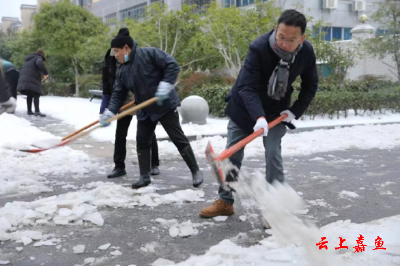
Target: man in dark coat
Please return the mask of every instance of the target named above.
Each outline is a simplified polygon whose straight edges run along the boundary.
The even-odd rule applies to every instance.
[[[128,115],[118,120],[117,121],[114,149],[114,153],[113,157],[115,166],[111,174],[106,177],[110,178],[114,178],[126,175],[125,165],[126,153],[126,139],[131,121],[134,114]],[[118,63],[115,57],[114,51],[110,48],[106,53],[104,63],[102,67],[102,84],[103,94],[100,111],[101,115],[109,104],[112,93],[115,80]],[[151,153],[151,175],[159,175],[160,173],[158,168],[159,164],[158,147],[155,133],[152,138]],[[133,93],[129,93],[129,97],[125,102],[125,104],[134,101]]]
[[[227,97],[226,115],[230,118],[228,125],[227,148],[232,146],[260,128],[264,128],[263,139],[265,150],[266,172],[266,179],[270,184],[275,180],[284,182],[284,175],[281,152],[281,140],[286,132],[285,124],[290,127],[292,119],[299,119],[309,106],[316,93],[318,86],[318,78],[316,64],[316,57],[312,45],[305,40],[306,20],[305,16],[295,10],[287,10],[282,13],[274,30],[262,35],[252,42],[236,82]],[[219,187],[219,199],[211,206],[201,210],[200,217],[209,218],[221,215],[234,215],[233,203],[234,199],[231,191],[227,191]],[[301,88],[298,99],[290,107],[293,89],[292,84],[299,75],[302,79]],[[244,148],[233,155],[230,160],[233,165],[240,169],[244,154]],[[284,121],[268,131],[268,123],[283,114],[289,115]],[[232,171],[226,177],[227,181],[236,181],[237,171]]]
[[[107,120],[116,114],[126,99],[129,90],[134,93],[136,103],[139,104],[156,96],[159,100],[158,104],[154,104],[143,109],[137,112],[137,150],[140,172],[140,177],[138,182],[133,184],[132,188],[136,189],[150,184],[150,156],[151,140],[158,122],[160,122],[185,161],[192,174],[193,186],[197,187],[201,185],[203,181],[203,174],[199,168],[191,146],[181,127],[178,113],[176,108],[180,105],[179,99],[174,86],[180,69],[179,66],[174,58],[161,50],[156,48],[139,48],[136,42],[129,35],[128,29],[122,27],[116,37],[111,41],[111,46],[115,52],[115,56],[121,64],[117,71],[117,75],[110,103],[100,119],[100,123],[104,126],[109,126]]]
[[[44,117],[47,116],[40,112],[39,103],[39,97],[43,94],[42,89],[42,81],[41,76],[43,73],[45,80],[48,76],[48,72],[45,66],[44,61],[46,60],[44,52],[42,50],[38,50],[34,53],[29,55],[25,58],[25,62],[21,70],[20,76],[17,89],[21,93],[27,95],[27,110],[28,115],[32,115]],[[32,100],[34,101],[35,113],[32,112]]]
[[[13,96],[12,98],[11,88],[6,79],[4,75],[4,70],[2,64],[3,63],[1,59],[0,60],[0,115],[5,112],[10,113],[14,112],[16,108],[16,100]]]

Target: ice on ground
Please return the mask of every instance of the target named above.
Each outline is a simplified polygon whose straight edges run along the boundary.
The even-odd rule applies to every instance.
[[[349,191],[344,190],[340,192],[339,195],[340,198],[356,198],[360,196],[357,193]]]
[[[85,245],[76,245],[78,246],[74,246],[73,249],[73,253],[78,254],[84,253],[85,249]]]
[[[155,242],[150,242],[152,243],[148,243],[144,246],[140,248],[142,251],[147,252],[155,253],[155,250],[158,246],[159,248],[159,243]]]
[[[223,222],[227,220],[228,218],[228,216],[215,216],[217,217],[213,217],[213,221],[214,220],[218,222]]]
[[[254,265],[273,266],[278,264],[284,266],[295,265],[299,266],[342,265],[354,266],[363,264],[368,265],[375,264],[393,266],[400,264],[400,245],[399,241],[400,229],[400,215],[382,219],[363,224],[355,224],[348,220],[340,220],[320,228],[308,222],[303,221],[294,215],[295,211],[304,209],[305,203],[295,191],[286,184],[275,183],[271,185],[266,183],[264,175],[259,174],[256,178],[252,177],[246,180],[246,176],[241,176],[235,189],[242,197],[249,196],[257,202],[263,218],[267,220],[273,229],[269,230],[272,236],[262,240],[256,245],[249,247],[242,247],[229,240],[224,240],[209,249],[205,254],[198,256],[193,255],[185,261],[176,264],[172,263],[166,265],[192,266],[203,265],[211,266],[228,265]],[[364,237],[365,251],[360,254],[355,253],[360,234]],[[385,250],[373,250],[378,236],[384,241]],[[334,250],[340,243],[339,237],[347,240],[342,244],[350,249]],[[320,249],[318,244],[322,242],[322,237],[326,237],[326,248]]]
[[[100,250],[106,250],[112,245],[109,243],[102,245],[97,248]]]

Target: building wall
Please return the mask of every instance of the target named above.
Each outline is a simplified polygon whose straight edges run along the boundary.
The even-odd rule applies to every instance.
[[[36,6],[32,6],[28,7],[21,6],[21,16],[22,28],[25,29],[29,29],[33,27],[33,16],[36,11]]]

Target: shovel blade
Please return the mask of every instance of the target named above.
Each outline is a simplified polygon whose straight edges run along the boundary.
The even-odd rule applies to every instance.
[[[211,170],[212,174],[217,181],[221,186],[225,186],[224,185],[225,178],[222,169],[220,168],[220,164],[221,165],[219,161],[215,160],[215,154],[210,142],[208,142],[205,152],[207,161],[208,161],[211,166]]]

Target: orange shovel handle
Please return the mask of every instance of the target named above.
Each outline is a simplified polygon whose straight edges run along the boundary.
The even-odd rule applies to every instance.
[[[247,137],[237,143],[231,147],[225,150],[219,155],[215,158],[215,161],[221,161],[229,158],[234,154],[244,147],[249,143],[264,133],[264,129],[260,128]],[[279,117],[268,124],[268,129],[272,128],[283,121],[283,120],[287,118],[288,114],[284,114]]]
[[[89,128],[95,125],[100,121],[98,120],[96,120],[88,125],[72,133],[62,139],[62,141],[64,141],[72,137]],[[123,106],[120,110],[121,111],[123,111],[133,106],[136,103],[133,101]]]

